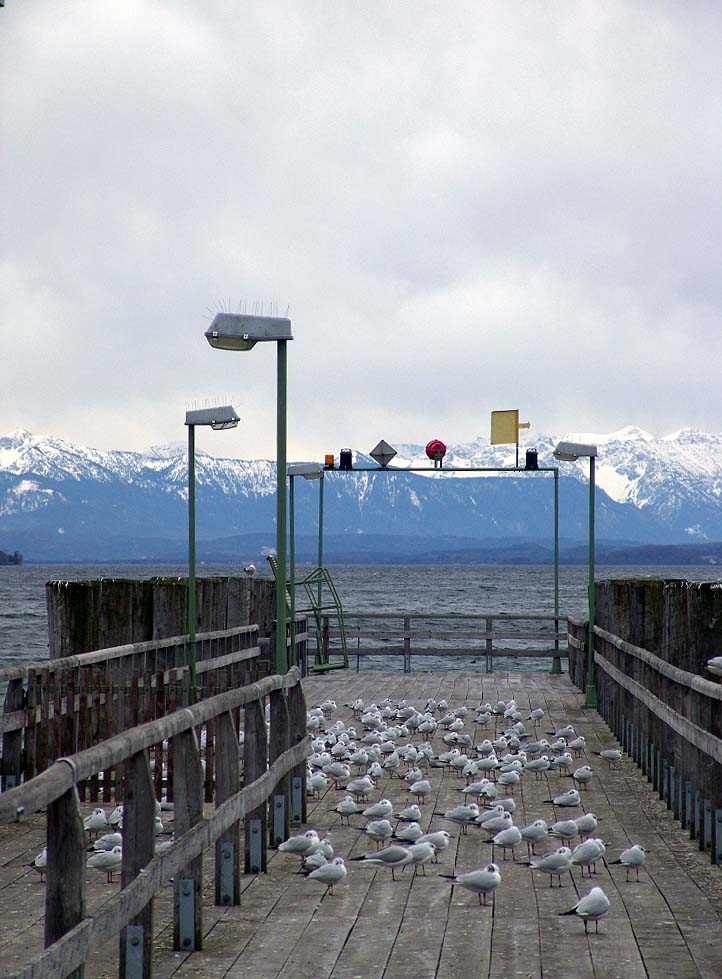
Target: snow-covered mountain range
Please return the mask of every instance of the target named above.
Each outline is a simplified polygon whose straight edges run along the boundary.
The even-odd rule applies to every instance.
[[[22,551],[30,559],[96,559],[142,558],[149,547],[157,554],[160,542],[183,542],[187,524],[187,462],[185,445],[153,447],[145,452],[102,451],[19,430],[0,438],[0,548]],[[597,535],[599,540],[664,544],[722,541],[722,434],[708,434],[687,429],[659,438],[632,427],[610,434],[533,435],[519,448],[522,466],[526,447],[536,447],[540,466],[555,466],[551,450],[560,438],[597,443]],[[394,535],[432,539],[452,537],[474,540],[547,540],[552,532],[553,491],[551,475],[457,474],[446,471],[420,474],[363,472],[327,474],[324,525],[328,535]],[[275,463],[265,460],[221,459],[199,451],[195,457],[198,490],[197,533],[200,541],[249,534],[273,534],[275,514]],[[588,464],[584,461],[560,466],[560,533],[565,539],[582,541],[586,534]],[[449,446],[444,467],[511,467],[515,460],[515,446],[492,446],[480,437],[469,444]],[[297,480],[296,526],[300,534],[316,533],[317,488],[301,479]],[[396,444],[398,468],[430,465],[422,445]],[[355,465],[374,465],[368,456],[355,452]]]

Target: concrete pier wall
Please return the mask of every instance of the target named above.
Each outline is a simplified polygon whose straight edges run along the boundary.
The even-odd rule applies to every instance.
[[[49,642],[49,655],[51,659],[127,644],[177,636],[187,632],[187,578],[156,577],[142,580],[105,578],[83,581],[49,581],[46,586]],[[196,585],[197,632],[222,630],[258,623],[260,637],[270,635],[275,613],[275,582],[268,579],[214,576],[197,578]]]

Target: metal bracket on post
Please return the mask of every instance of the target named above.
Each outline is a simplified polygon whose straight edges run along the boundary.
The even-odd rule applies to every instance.
[[[249,856],[250,872],[256,874],[261,873],[262,869],[262,848],[261,819],[251,819],[247,821],[249,837]]]
[[[303,778],[294,775],[291,780],[291,823],[295,825],[301,825],[303,818]]]
[[[179,934],[182,951],[193,951],[195,947],[195,910],[194,879],[184,878],[179,880]]]
[[[220,900],[222,905],[230,905],[234,903],[234,844],[231,842],[222,842],[220,848],[221,855],[220,868]]]
[[[285,796],[281,794],[273,796],[273,845],[278,846],[285,838]]]
[[[126,947],[125,970],[125,979],[144,979],[143,974],[143,926],[139,925],[128,925],[126,929]]]
[[[707,851],[712,849],[712,810],[711,801],[705,798],[704,803],[704,816],[703,850]]]
[[[6,791],[17,786],[18,784],[18,779],[16,774],[7,774],[3,776],[3,790]]]

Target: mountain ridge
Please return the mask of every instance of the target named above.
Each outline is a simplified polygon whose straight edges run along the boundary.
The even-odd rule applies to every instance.
[[[116,543],[125,540],[134,553],[143,541],[183,542],[187,531],[187,462],[185,445],[154,446],[146,451],[100,450],[21,430],[0,437],[0,544],[22,549],[27,560],[36,560],[52,542],[73,541],[87,554],[94,540],[117,560]],[[326,474],[325,532],[345,536],[352,552],[354,538],[376,534],[433,540],[451,538],[486,542],[518,538],[549,543],[553,530],[553,474],[463,472],[474,467],[513,467],[515,446],[492,446],[481,436],[465,444],[449,446],[443,465],[463,471],[433,471],[422,445],[400,442],[394,470]],[[597,539],[625,547],[694,544],[722,540],[722,435],[683,429],[659,438],[630,425],[614,433],[563,435],[572,440],[595,441],[599,448],[597,463]],[[199,450],[196,455],[198,541],[224,539],[255,532],[272,532],[275,526],[275,463],[270,460],[225,459]],[[585,541],[588,522],[588,463],[557,464],[551,455],[558,438],[538,433],[520,445],[520,464],[528,447],[536,447],[540,466],[560,466],[560,533],[573,540]],[[296,479],[296,523],[299,535],[317,525],[317,488],[302,479]],[[354,452],[355,465],[375,465],[366,453]],[[423,474],[402,471],[411,465],[428,469]]]

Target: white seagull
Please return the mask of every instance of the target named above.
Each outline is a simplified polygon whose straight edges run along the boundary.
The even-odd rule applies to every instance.
[[[602,917],[609,911],[610,905],[608,897],[600,887],[593,887],[589,893],[580,899],[574,907],[568,911],[560,913],[560,916],[575,915],[583,919],[585,928],[585,933],[588,933],[588,921],[595,921],[595,933],[598,933],[598,921]]]
[[[501,877],[498,865],[491,863],[485,867],[454,876],[440,875],[451,880],[453,885],[458,885],[478,895],[480,905],[487,905],[487,894],[494,892],[501,882]]]

